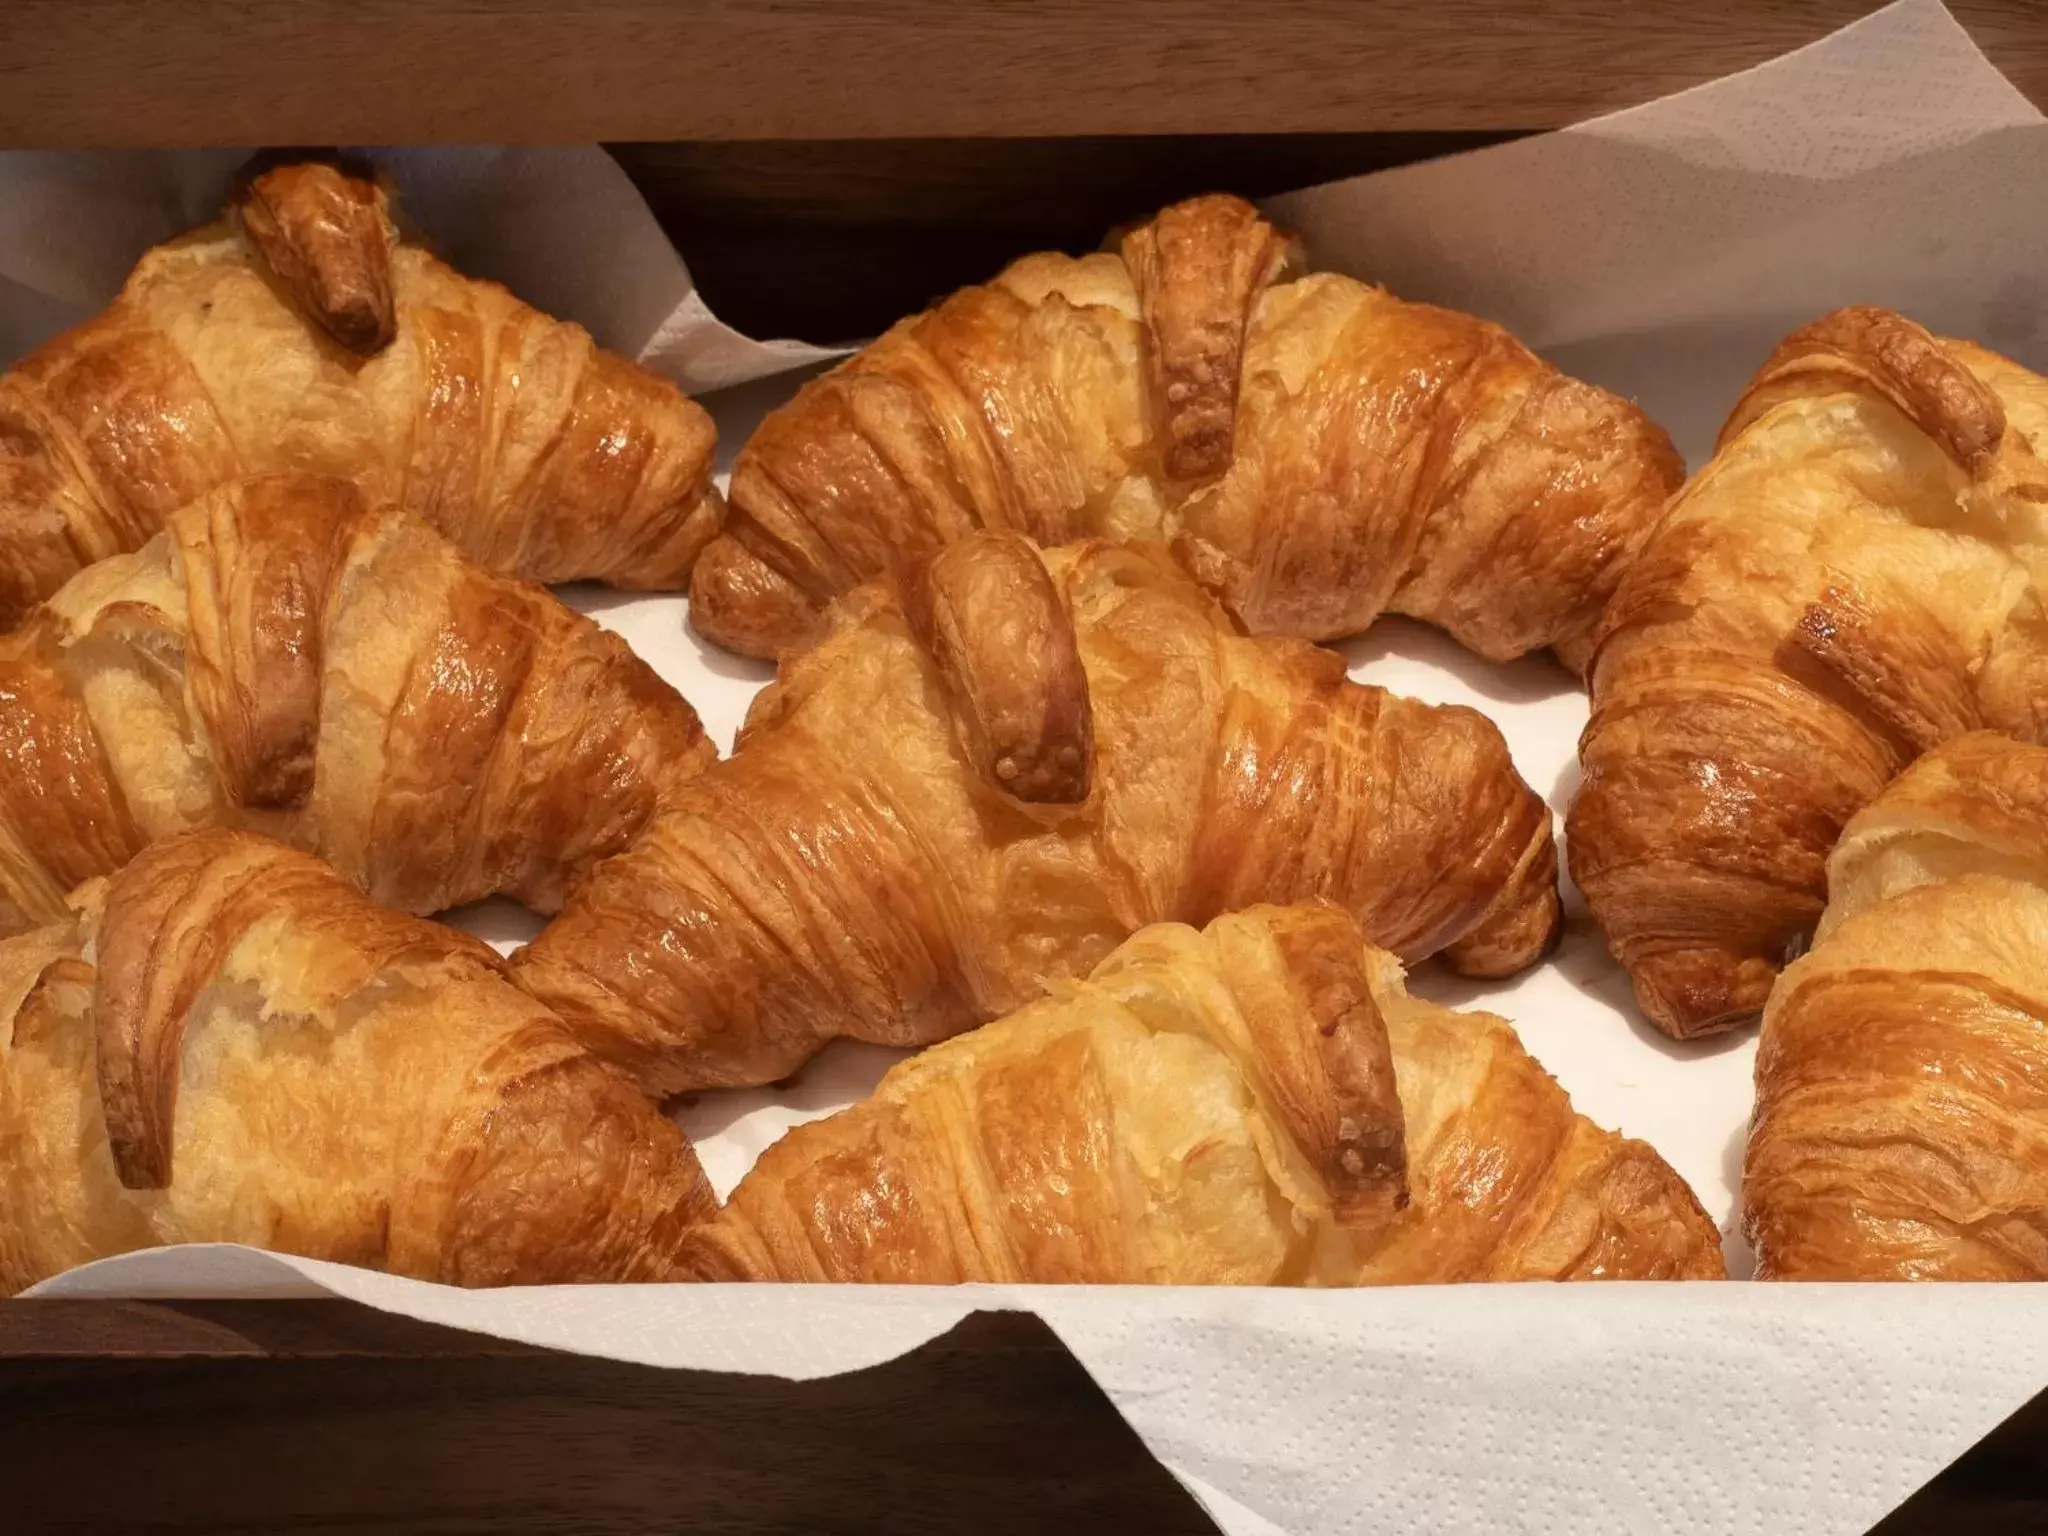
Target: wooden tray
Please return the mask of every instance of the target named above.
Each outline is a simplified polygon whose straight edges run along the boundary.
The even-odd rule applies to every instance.
[[[0,148],[448,142],[607,142],[685,253],[713,309],[749,333],[829,339],[867,333],[1023,250],[1092,245],[1106,228],[1180,195],[1221,186],[1256,195],[1564,125],[1762,62],[1877,8],[1873,0],[1048,0],[9,0],[0,7]],[[159,1304],[0,1302],[0,1529],[641,1531],[1193,1532],[1212,1529],[1042,1324],[1017,1314],[980,1318],[891,1367],[807,1386],[637,1368],[501,1344],[330,1302]],[[1949,0],[1982,47],[2033,101],[2048,104],[2048,8],[2038,0]],[[2027,1472],[1993,1459],[1886,1531],[2020,1529],[2041,1507],[2012,1501]]]

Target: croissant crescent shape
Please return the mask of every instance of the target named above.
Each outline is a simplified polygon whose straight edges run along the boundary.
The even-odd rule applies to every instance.
[[[1408,996],[1395,958],[1366,945],[1357,924],[1335,907],[1258,907],[1216,919],[1202,932],[1174,924],[1142,929],[1079,984],[896,1066],[868,1101],[792,1131],[766,1152],[715,1218],[686,1237],[681,1272],[719,1280],[1353,1285],[1467,1280],[1722,1278],[1720,1235],[1682,1180],[1649,1148],[1588,1123],[1499,1018],[1448,1011]]]
[[[186,1241],[239,1242],[461,1285],[650,1279],[669,1275],[685,1227],[710,1217],[716,1204],[687,1140],[628,1081],[587,1054],[547,1011],[507,981],[491,951],[455,931],[378,908],[316,860],[249,833],[213,829],[155,845],[110,879],[88,885],[65,921],[0,943],[0,1293],[11,1293],[82,1262],[140,1248]]]
[[[1823,907],[1825,862],[1843,825],[1919,753],[1980,726],[2048,740],[2048,461],[2048,381],[1969,344],[1938,339],[1894,313],[1864,309],[1834,313],[1790,337],[1763,369],[1727,424],[1716,456],[1677,499],[1621,585],[1604,619],[1590,675],[1593,711],[1579,748],[1584,778],[1566,828],[1571,870],[1650,1019],[1677,1037],[1732,1027],[1755,1018],[1780,967],[1809,934]]]
[[[263,829],[319,853],[378,901],[424,914],[499,891],[551,911],[574,872],[629,843],[665,792],[716,757],[692,709],[617,639],[530,584],[478,570],[416,517],[368,505],[350,482],[299,475],[239,480],[172,514],[165,532],[139,552],[95,564],[0,642],[0,935],[61,918],[72,887],[118,869],[150,841],[209,824]]]
[[[1813,949],[1781,975],[1766,1007],[1756,1066],[1757,1099],[1743,1175],[1744,1219],[1763,1279],[2048,1279],[2048,936],[2048,750],[1990,733],[1969,733],[1927,753],[1850,821],[1828,864],[1829,899]]]
[[[494,284],[463,277],[396,234],[379,188],[325,164],[281,166],[256,179],[224,220],[147,253],[107,311],[47,344],[0,378],[0,630],[11,626],[86,564],[141,547],[176,509],[239,475],[293,470],[354,478],[371,498],[417,513],[485,567],[550,582],[587,577],[635,588],[680,588],[723,512],[710,480],[714,434],[708,415],[670,384],[597,347],[582,329],[539,313]]]
[[[633,847],[576,885],[561,915],[515,961],[516,976],[655,1091],[778,1080],[838,1034],[893,1045],[927,1044],[1026,1004],[1057,978],[1082,974],[1140,926],[1166,919],[1196,922],[1253,902],[1329,897],[1356,915],[1374,940],[1411,958],[1442,952],[1455,968],[1490,976],[1520,970],[1547,949],[1559,919],[1549,810],[1517,775],[1497,729],[1472,710],[1426,706],[1348,681],[1340,657],[1297,640],[1244,638],[1186,576],[1139,551],[1095,542],[1040,553],[1018,534],[982,534],[948,547],[904,584],[867,588],[840,609],[837,634],[785,664],[755,704],[734,756],[682,786]]]
[[[1494,660],[1552,646],[1576,670],[1619,572],[1683,476],[1670,440],[1629,403],[1558,373],[1494,324],[1398,299],[1339,274],[1303,274],[1291,243],[1240,199],[1213,195],[1172,206],[1122,240],[1119,254],[1037,255],[901,324],[768,417],[734,464],[729,524],[708,547],[692,581],[691,620],[707,638],[754,655],[781,655],[815,640],[829,600],[977,528],[1015,529],[1048,546],[1083,537],[1166,540],[1251,630],[1327,640],[1360,632],[1386,611],[1427,619]]]

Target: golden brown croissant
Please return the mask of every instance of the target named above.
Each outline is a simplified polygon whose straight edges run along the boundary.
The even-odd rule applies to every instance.
[[[1757,1097],[1742,1185],[1746,1223],[1763,1279],[2048,1279],[2048,750],[1991,733],[1970,733],[1928,753],[1850,821],[1828,865],[1829,899],[1812,952],[1785,969],[1766,1007],[1756,1066]]]
[[[1895,313],[1842,310],[1791,336],[1765,366],[1728,422],[1715,457],[1678,498],[1615,594],[1590,672],[1594,712],[1580,744],[1584,779],[1567,824],[1571,870],[1652,1021],[1677,1037],[1731,1027],[1756,1016],[1780,967],[1809,933],[1823,906],[1824,862],[1842,826],[1918,753],[1978,726],[2048,738],[2048,621],[2041,580],[2048,563],[2048,381],[1966,343],[1939,340]]]
[[[979,527],[1017,529],[1048,546],[1083,537],[1166,540],[1249,629],[1325,640],[1363,631],[1383,611],[1425,618],[1495,660],[1551,646],[1576,670],[1619,571],[1683,476],[1670,440],[1629,403],[1557,373],[1494,324],[1412,303],[1338,274],[1302,275],[1291,243],[1238,198],[1209,196],[1173,206],[1123,238],[1119,254],[1032,256],[897,327],[769,416],[735,463],[727,529],[708,546],[693,578],[691,620],[710,639],[750,654],[781,655],[813,640],[829,599]]]
[[[1082,974],[1141,925],[1167,919],[1197,922],[1256,901],[1330,897],[1357,915],[1376,943],[1485,976],[1516,971],[1546,950],[1559,920],[1549,810],[1516,774],[1499,732],[1473,710],[1428,707],[1347,681],[1341,658],[1300,641],[1244,638],[1184,575],[1136,550],[1094,542],[1041,553],[1018,534],[983,534],[950,546],[907,582],[907,599],[879,584],[841,606],[837,634],[785,665],[754,705],[735,756],[681,787],[629,852],[606,862],[573,890],[563,913],[514,963],[518,978],[655,1091],[774,1081],[839,1034],[891,1045],[928,1044],[1025,1004],[1055,978]]]
[[[1348,1284],[1481,1280],[1723,1277],[1719,1234],[1686,1185],[1650,1148],[1590,1124],[1498,1018],[1449,1011],[1408,996],[1395,958],[1366,946],[1355,922],[1334,907],[1266,907],[1217,918],[1205,931],[1164,924],[1139,931],[1081,983],[898,1065],[866,1102],[791,1132],[767,1151],[714,1220],[688,1235],[680,1268],[701,1278],[805,1281]]]
[[[506,981],[489,949],[452,930],[377,908],[316,860],[249,833],[212,830],[157,844],[112,879],[86,886],[67,921],[0,943],[0,1294],[12,1292],[81,1262],[139,1248],[185,1241],[233,1241],[463,1285],[661,1278],[669,1274],[684,1227],[709,1217],[716,1204],[687,1141],[627,1080],[589,1056],[543,1008]]]
[[[287,470],[350,476],[373,498],[418,513],[482,565],[548,582],[590,577],[633,588],[679,588],[722,513],[710,480],[714,432],[705,413],[670,384],[595,346],[585,331],[532,310],[497,285],[463,277],[395,234],[380,189],[324,164],[283,166],[255,179],[225,220],[149,252],[106,312],[44,346],[0,379],[0,630],[87,564],[143,545],[174,510],[238,475]]]
[[[370,510],[349,481],[278,475],[235,482],[170,516],[166,532],[140,551],[91,566],[0,644],[0,935],[60,917],[72,886],[117,869],[149,841],[211,823],[253,826],[320,853],[382,903],[425,913],[500,891],[550,911],[573,872],[628,843],[665,791],[716,757],[692,709],[617,639],[532,585],[475,568],[421,521],[391,508]]]

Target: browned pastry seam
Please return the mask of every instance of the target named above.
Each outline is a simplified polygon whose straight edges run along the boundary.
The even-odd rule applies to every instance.
[[[187,616],[186,675],[190,695],[206,725],[228,798],[235,804],[263,809],[289,809],[304,803],[312,788],[326,656],[324,622],[347,551],[368,509],[347,481],[278,481],[235,497],[214,497],[203,503],[208,515],[175,518],[170,530],[188,586]]]
[[[1294,1078],[1270,1085],[1284,1122],[1303,1148],[1328,1143],[1318,1171],[1332,1194],[1332,1216],[1348,1229],[1373,1231],[1409,1204],[1401,1108],[1391,1046],[1368,979],[1358,963],[1360,936],[1355,923],[1333,907],[1330,915],[1295,924],[1272,923],[1271,938],[1299,1012],[1311,1028],[1310,1040],[1333,1092],[1330,1104],[1312,1103],[1293,1091]],[[1263,1019],[1257,972],[1249,963],[1231,965],[1239,995],[1251,1004],[1251,1017]],[[1224,941],[1222,947],[1232,960],[1239,960],[1241,947]]]
[[[1299,253],[1293,242],[1259,218],[1250,205],[1228,198],[1207,198],[1176,205],[1128,235],[1120,244],[1143,314],[1150,404],[1163,445],[1163,471],[1172,482],[1202,485],[1224,474],[1234,453],[1237,395],[1246,334],[1257,298]]]
[[[1890,602],[1889,626],[1861,595],[1831,587],[1803,611],[1786,645],[1793,654],[1778,657],[1781,669],[1820,696],[1845,705],[1875,735],[1884,739],[1902,762],[1981,725],[1981,714],[1970,686],[1972,667],[1950,635],[1903,597]]]
[[[1006,542],[957,553],[959,546],[943,550],[902,587],[906,617],[947,686],[967,757],[996,789],[1022,802],[1073,805],[1087,800],[1093,753],[1092,721],[1087,684],[1072,620],[1037,555],[1026,545]]]

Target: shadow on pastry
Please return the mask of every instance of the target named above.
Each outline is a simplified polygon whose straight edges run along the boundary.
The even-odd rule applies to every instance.
[[[543,918],[509,898],[493,897],[439,914],[439,921],[482,940],[502,955],[533,940],[545,925]]]
[[[688,629],[685,636],[695,648],[701,666],[713,675],[755,685],[764,685],[773,680],[777,669],[773,662],[745,657],[703,640],[694,629]]]
[[[1754,1250],[1744,1229],[1741,1195],[1747,1143],[1750,1129],[1750,1119],[1746,1114],[1742,1121],[1732,1132],[1723,1156],[1724,1177],[1728,1188],[1736,1194],[1735,1203],[1722,1230],[1722,1248],[1731,1278],[1743,1280],[1755,1279],[1756,1259]]]
[[[1575,755],[1568,758],[1562,766],[1547,798],[1549,804],[1561,814],[1565,812],[1578,792],[1583,779],[1583,770]],[[1576,896],[1578,888],[1570,882],[1568,873],[1565,877],[1565,884]]]
[[[1634,999],[1628,977],[1611,960],[1593,920],[1575,893],[1566,893],[1562,935],[1550,957],[1549,968],[1597,1006],[1625,1018],[1636,1037],[1670,1059],[1691,1060],[1714,1056],[1743,1045],[1750,1037],[1747,1031],[1735,1030],[1689,1040],[1674,1039],[1661,1032],[1643,1016]],[[1415,993],[1439,1005],[1456,1008],[1493,1006],[1503,992],[1503,982],[1457,975],[1435,960],[1415,967],[1410,975]]]

